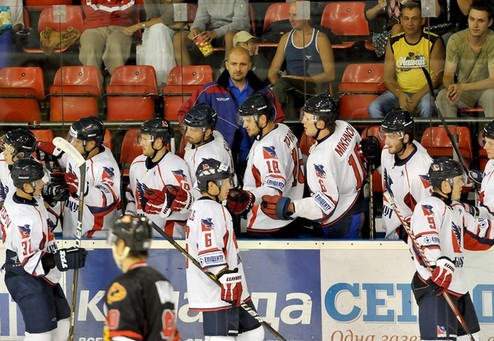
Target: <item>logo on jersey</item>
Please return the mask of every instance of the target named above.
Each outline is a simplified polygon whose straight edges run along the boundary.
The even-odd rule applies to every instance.
[[[107,302],[110,304],[123,300],[127,295],[125,287],[124,287],[120,284],[118,282],[114,282],[108,290],[107,297]]]
[[[393,190],[392,192],[391,187],[393,183],[393,182],[388,173],[386,169],[384,169],[383,179],[384,181],[385,187],[385,191],[393,195]]]
[[[172,173],[178,182],[180,184],[184,182],[187,182],[187,176],[185,175],[183,170],[172,170]]]
[[[115,176],[114,168],[112,167],[103,167],[102,181],[103,180],[113,180]]]
[[[433,212],[432,208],[434,208],[430,205],[421,205],[423,212],[424,216],[432,216],[433,214]]]
[[[420,181],[421,181],[423,186],[425,187],[423,188],[429,188],[431,186],[430,179],[428,175],[419,175]]]
[[[30,236],[31,231],[30,226],[29,224],[24,224],[26,225],[18,226],[18,229],[21,234],[22,239],[29,238]]]
[[[138,180],[137,179],[136,189],[138,196],[138,209],[143,209],[145,206],[147,202],[148,201],[144,199],[144,194],[147,189],[147,186],[143,183],[142,183]]]
[[[323,165],[314,164],[315,173],[317,177],[317,178],[324,179],[326,178],[326,173]]]
[[[263,146],[263,155],[264,159],[278,159],[275,148],[274,146]]]
[[[461,251],[461,246],[460,248],[462,236],[461,233],[461,228],[453,222],[451,223],[452,227],[453,238],[452,243],[453,249],[455,253],[460,253]]]
[[[443,326],[437,325],[436,327],[437,337],[439,338],[443,338],[448,336],[447,333],[446,328]]]
[[[203,232],[210,231],[214,228],[214,224],[212,220],[212,218],[207,218],[205,219],[201,219],[201,231]]]

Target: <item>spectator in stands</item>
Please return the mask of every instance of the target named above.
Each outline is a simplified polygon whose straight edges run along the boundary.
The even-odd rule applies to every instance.
[[[253,36],[247,31],[240,31],[234,35],[233,40],[233,46],[239,46],[244,48],[248,50],[251,60],[252,65],[251,69],[258,78],[264,83],[268,78],[269,63],[266,58],[263,54],[259,53],[259,47],[257,44],[257,38]]]
[[[194,21],[191,26],[191,30],[182,32],[175,41],[175,48],[182,53],[176,53],[177,57],[177,63],[180,65],[191,65],[191,60],[189,50],[193,43],[194,38],[200,34],[203,35],[203,39],[210,42],[214,46],[224,46],[227,53],[233,46],[233,37],[235,33],[244,30],[250,31],[249,13],[247,0],[198,0],[196,16]]]
[[[190,97],[181,107],[178,114],[180,122],[182,122],[186,112],[194,105],[202,103],[206,104],[213,108],[218,114],[218,118],[216,128],[224,137],[229,146],[232,151],[233,157],[237,170],[237,175],[241,177],[246,164],[246,159],[252,144],[252,141],[243,127],[239,125],[238,118],[238,108],[249,96],[256,92],[264,94],[274,101],[275,111],[275,122],[280,122],[284,121],[284,114],[279,103],[274,97],[273,92],[261,82],[251,70],[251,65],[249,52],[245,49],[240,47],[234,47],[228,51],[225,63],[226,68],[219,77],[217,81],[205,85],[203,90],[198,92]]]
[[[297,2],[290,4],[289,13],[289,18],[292,30],[282,36],[268,72],[269,81],[274,85],[273,90],[288,119],[294,120],[298,118],[295,108],[294,98],[287,91],[292,89],[296,91],[293,94],[305,101],[305,97],[323,93],[328,94],[330,90],[329,86],[335,77],[334,59],[330,40],[327,35],[312,27],[311,20],[297,18]],[[286,71],[281,72],[281,67],[286,61]]]
[[[90,65],[97,66],[100,70],[102,76],[102,63],[110,75],[118,66],[125,65],[130,55],[132,42],[132,37],[125,34],[125,28],[133,24],[134,0],[123,0],[119,2],[100,2],[96,0],[87,0],[83,6],[85,16],[84,21],[84,25],[85,29],[80,38],[80,49],[79,56],[80,62],[84,65]]]
[[[24,27],[23,16],[23,2],[20,0],[0,0],[0,69],[7,66],[12,66],[12,61],[16,58],[15,54],[16,50],[16,33],[21,31]]]
[[[391,0],[379,0],[377,1],[367,1],[365,4],[365,16],[369,24],[369,31],[370,29],[373,44],[376,49],[376,55],[380,57],[384,56],[386,49],[387,42],[390,36],[401,32],[400,19],[400,8],[401,4],[399,1]]]
[[[445,67],[443,79],[444,88],[439,93],[437,99],[437,105],[442,114],[447,117],[456,117],[458,108],[474,107],[479,104],[483,109],[485,117],[494,117],[494,32],[488,29],[494,21],[486,3],[475,2],[471,5],[468,17],[468,28],[452,35],[447,46]]]
[[[176,65],[173,44],[173,40],[177,32],[186,28],[186,24],[174,21],[174,3],[181,3],[181,0],[144,0],[144,7],[146,14],[146,21],[129,26],[125,28],[125,34],[131,36],[138,30],[143,29],[142,42],[142,46],[140,52],[136,53],[137,64],[144,65],[151,65],[155,68],[158,84],[166,83],[169,72]]]
[[[431,117],[435,115],[435,108],[426,76],[430,76],[433,89],[438,88],[441,83],[444,61],[444,46],[441,38],[432,33],[425,34],[422,28],[424,21],[421,15],[420,3],[414,2],[409,2],[402,6],[401,19],[404,32],[391,37],[387,46],[384,65],[384,81],[387,91],[371,103],[368,108],[370,116],[374,118],[383,118],[391,109],[400,108],[408,111],[413,115],[418,115],[422,117]]]

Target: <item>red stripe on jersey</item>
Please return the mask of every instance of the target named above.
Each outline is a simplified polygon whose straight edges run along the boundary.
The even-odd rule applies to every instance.
[[[143,339],[142,335],[133,331],[127,330],[119,330],[115,331],[110,331],[110,338],[118,337],[120,336],[130,338],[136,340],[143,340]]]

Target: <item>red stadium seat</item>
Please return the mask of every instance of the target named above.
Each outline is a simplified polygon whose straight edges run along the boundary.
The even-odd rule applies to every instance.
[[[37,141],[47,142],[51,142],[53,140],[54,136],[53,131],[50,129],[31,129],[30,131],[33,133],[36,138]]]
[[[369,104],[377,98],[385,89],[383,78],[384,63],[362,63],[360,64],[350,64],[345,68],[339,88],[339,106],[341,119],[358,118],[369,118],[368,109]]]
[[[444,156],[453,157],[454,151],[450,140],[443,125],[437,127],[427,127],[422,136],[421,143],[427,150],[431,157],[437,157]],[[460,151],[468,167],[470,165],[473,159],[472,144],[470,131],[468,127],[462,126],[449,126],[450,131],[457,140]]]
[[[263,31],[265,31],[269,25],[274,22],[289,19],[289,9],[291,4],[288,2],[280,2],[278,3],[271,3],[268,7],[265,13],[263,27]]]
[[[140,129],[129,129],[125,134],[121,145],[120,162],[122,169],[122,174],[125,178],[129,176],[129,172],[130,166],[134,159],[138,156],[142,154],[142,147],[138,144],[137,135],[140,131]]]
[[[58,17],[54,11],[56,7],[52,6],[44,7],[41,11],[38,23],[38,34],[42,32],[48,27],[53,29],[54,31],[61,32],[71,28],[78,30],[81,34],[84,30],[82,7],[75,5],[64,6],[65,11],[65,15],[63,19]],[[24,52],[29,53],[44,53],[42,49],[38,48],[23,48]],[[69,46],[62,49],[56,49],[51,53],[60,53],[66,51],[69,47]]]
[[[180,107],[195,91],[199,91],[203,89],[203,85],[213,81],[213,71],[211,66],[207,65],[191,65],[189,66],[177,66],[172,69],[168,77],[167,84],[163,87],[164,103],[164,117],[170,121],[177,121],[178,119],[177,113]]]
[[[0,121],[18,122],[41,122],[42,118],[42,103],[45,97],[45,93],[43,72],[40,67],[4,67],[0,72]]]
[[[341,37],[344,43],[340,44],[333,44],[332,48],[348,48],[354,45],[355,42],[361,40],[368,41],[370,36],[370,32],[364,11],[365,5],[365,1],[357,1],[355,2],[331,2],[326,5],[323,11],[321,19],[321,26],[329,28],[333,33]]]
[[[98,69],[94,66],[66,66],[58,69],[55,76],[53,84],[50,88],[50,121],[74,121],[86,116],[97,116],[99,113],[99,103],[102,93]]]
[[[103,143],[103,145],[107,147],[111,150],[112,150],[113,146],[112,139],[112,135],[110,130],[106,129],[105,132]]]
[[[71,5],[73,4],[72,0],[25,0],[25,6],[30,7],[47,7],[55,5]]]
[[[124,65],[116,68],[111,75],[110,82],[106,89],[107,103],[107,120],[111,121],[132,120],[147,120],[155,117],[155,100],[158,96],[158,90],[156,76],[154,68],[148,65]]]

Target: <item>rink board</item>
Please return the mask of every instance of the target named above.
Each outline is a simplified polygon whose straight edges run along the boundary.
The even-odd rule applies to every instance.
[[[409,285],[413,272],[412,262],[405,243],[364,241],[360,242],[317,242],[301,241],[260,242],[239,241],[250,292],[261,316],[283,335],[288,340],[349,340],[418,341],[417,310]],[[85,269],[80,270],[78,288],[78,303],[76,311],[75,341],[92,341],[101,340],[104,315],[103,308],[104,292],[110,281],[120,273],[113,262],[110,250],[104,241],[84,241],[83,245],[90,250]],[[164,241],[155,241],[150,256],[150,264],[165,274],[174,285],[176,305],[178,309],[178,325],[184,340],[194,341],[202,339],[201,315],[188,312],[185,276],[185,266],[184,257]],[[481,340],[494,341],[494,252],[488,251],[482,253],[468,254],[465,261],[471,286],[471,292],[482,329]],[[21,340],[24,328],[21,314],[11,300],[0,273],[0,340]],[[66,292],[70,292],[72,277],[70,272],[64,280]],[[5,253],[0,247],[0,260],[2,265]],[[276,340],[267,331],[265,340]],[[73,245],[73,240],[62,244]]]

